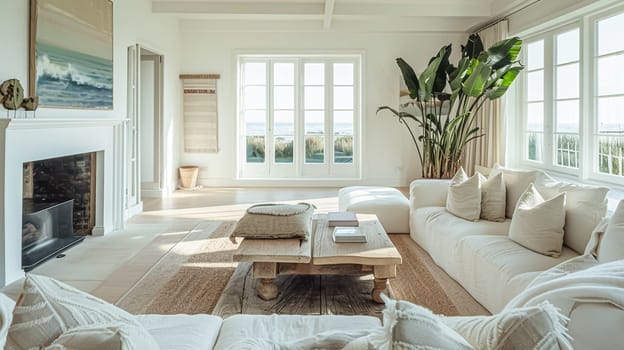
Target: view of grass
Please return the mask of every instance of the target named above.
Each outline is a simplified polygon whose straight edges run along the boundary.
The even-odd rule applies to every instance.
[[[265,136],[247,136],[246,159],[247,163],[264,163],[265,159]]]
[[[600,136],[598,140],[598,171],[601,173],[619,176],[624,176],[624,135],[616,136]],[[578,135],[570,134],[559,134],[557,137],[557,144],[556,163],[559,165],[574,168],[578,168],[580,163],[580,148]],[[540,135],[536,133],[530,133],[528,136],[528,160],[541,161],[540,146]]]
[[[349,135],[342,135],[340,136],[336,136],[334,140],[334,163],[353,163],[353,137]]]
[[[324,136],[314,135],[308,135],[305,139],[305,163],[323,163],[325,159],[324,154]],[[334,163],[353,163],[353,136],[349,135],[342,135],[334,137]],[[293,163],[294,159],[294,138],[290,136],[279,136],[275,138],[274,146],[275,150],[275,163]],[[247,136],[246,153],[246,159],[248,163],[263,163],[265,160],[265,136]]]
[[[293,163],[293,137],[289,136],[285,137],[283,136],[275,137],[274,150],[275,148],[275,163]]]
[[[310,135],[305,137],[305,163],[324,163],[324,136]]]
[[[579,136],[575,134],[557,134],[557,164],[562,166],[574,168],[578,168],[579,164]]]
[[[619,176],[624,176],[624,172],[622,168],[624,159],[624,136],[601,136],[599,139],[598,151],[599,163],[599,172]]]

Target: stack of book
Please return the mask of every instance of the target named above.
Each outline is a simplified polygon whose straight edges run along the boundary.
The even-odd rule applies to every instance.
[[[334,228],[333,234],[333,238],[334,242],[339,243],[366,243],[367,241],[366,235],[361,231],[359,227],[342,227],[338,226]]]
[[[359,223],[356,214],[352,212],[328,212],[328,226],[333,227],[337,226],[354,227],[358,227]]]

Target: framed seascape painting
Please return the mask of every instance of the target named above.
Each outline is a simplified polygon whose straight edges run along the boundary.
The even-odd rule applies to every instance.
[[[29,86],[31,95],[38,96],[41,106],[51,108],[104,109],[109,110],[113,108],[113,4],[111,0],[30,0],[30,49]]]

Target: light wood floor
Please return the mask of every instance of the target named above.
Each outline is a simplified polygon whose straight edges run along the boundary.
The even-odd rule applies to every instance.
[[[144,198],[144,212],[128,221],[124,230],[113,232],[101,237],[89,237],[82,243],[65,252],[65,257],[51,260],[34,269],[33,273],[49,276],[65,282],[87,292],[92,292],[114,272],[129,261],[140,251],[157,237],[164,238],[154,254],[165,253],[181,238],[203,220],[237,220],[249,205],[261,202],[295,202],[304,201],[312,203],[321,211],[337,210],[337,188],[205,188],[197,191],[178,191],[172,197],[163,199]],[[21,287],[21,280],[3,288],[8,295],[17,295]],[[112,289],[107,291],[98,290],[99,296],[106,299],[108,294],[117,296],[125,291]]]

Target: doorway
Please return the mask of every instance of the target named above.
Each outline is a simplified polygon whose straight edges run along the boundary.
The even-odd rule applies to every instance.
[[[163,74],[164,56],[138,44],[128,47],[128,119],[126,129],[126,164],[127,168],[126,205],[126,219],[142,211],[142,197],[162,197],[163,191],[163,112]]]

